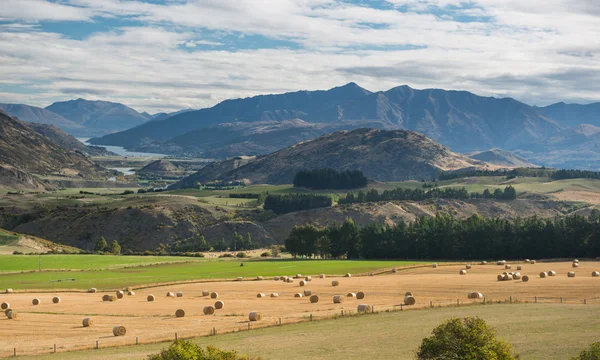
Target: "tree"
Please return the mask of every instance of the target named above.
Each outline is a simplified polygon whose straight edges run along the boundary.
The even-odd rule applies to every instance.
[[[158,354],[150,355],[147,360],[250,360],[245,356],[240,356],[236,351],[225,351],[209,346],[205,349],[191,342],[183,340],[177,340],[168,348],[162,351]]]
[[[109,252],[115,255],[119,255],[121,252],[121,247],[117,241],[118,240],[113,240],[110,247]]]
[[[233,238],[230,247],[230,249],[234,251],[241,250],[243,249],[244,241],[243,237],[237,232],[234,232]]]
[[[280,246],[278,245],[272,245],[270,249],[271,249],[271,253],[273,257],[278,257],[280,253]]]
[[[455,318],[451,318],[434,329],[431,336],[423,340],[417,352],[417,359],[421,360],[446,359],[477,360],[509,360],[516,359],[510,344],[502,340],[496,338],[496,333],[495,329],[487,325],[484,320],[477,317],[468,317],[463,319]]]
[[[600,342],[596,342],[592,344],[587,348],[581,352],[578,356],[571,358],[571,360],[600,360]]]
[[[214,244],[213,247],[215,251],[226,251],[227,249],[227,245],[224,238],[222,238]]]
[[[104,237],[101,237],[97,242],[95,247],[95,251],[99,252],[103,252],[107,250],[108,245]]]

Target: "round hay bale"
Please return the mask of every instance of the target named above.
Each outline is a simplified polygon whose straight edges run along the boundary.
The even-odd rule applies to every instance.
[[[487,265],[487,261],[483,261],[479,264],[482,265]]]
[[[310,276],[306,276],[305,279],[306,282],[312,281],[312,277]]]
[[[215,302],[214,307],[215,309],[219,309],[219,310],[224,308],[224,302],[219,300]]]
[[[505,269],[511,269],[511,265],[509,264],[505,264]]]
[[[530,264],[536,264],[536,260],[530,260]]]
[[[283,282],[287,282],[288,277],[286,276],[284,276],[279,279],[283,281]]]
[[[237,281],[243,281],[243,278],[241,277],[237,277]]]
[[[523,282],[528,282],[529,280],[529,276],[525,275],[523,275],[521,279]]]
[[[339,286],[339,281],[335,280],[334,279],[331,283],[333,287],[334,286],[335,288],[335,286]]]
[[[353,276],[349,273],[346,273],[345,276],[346,277],[350,277]]]
[[[547,272],[548,276],[556,276],[556,272],[554,271],[549,271]]]
[[[433,263],[435,264],[432,264],[432,268],[437,268],[438,264],[437,266],[437,263]]]
[[[0,307],[3,310],[9,309],[10,308],[10,304],[6,302],[5,302],[1,304]]]
[[[102,301],[109,301],[110,297],[110,295],[106,294],[104,296],[103,294]]]
[[[303,277],[302,274],[296,274],[295,277],[296,278],[298,279]]]
[[[294,279],[290,277],[288,277],[286,281],[288,283],[293,283],[294,281]]]
[[[501,261],[497,261],[497,265],[503,265],[505,264]]]
[[[412,292],[405,292],[405,296],[413,296]]]
[[[318,295],[312,295],[310,298],[310,302],[313,303],[318,303],[319,299]]]
[[[539,276],[540,278],[544,278],[548,276],[547,272],[540,272]]]
[[[579,263],[574,263],[576,262],[572,263],[572,267],[574,268],[578,268],[579,267]]]
[[[592,272],[592,277],[600,277],[600,272],[597,271],[593,271],[595,272]]]
[[[183,292],[177,292],[176,295],[176,297],[183,297]]]
[[[124,293],[123,291],[119,291],[116,293],[116,297],[119,299],[122,299],[124,297]]]
[[[412,296],[405,296],[404,299],[404,303],[407,305],[415,305],[416,301],[414,297]]]
[[[357,293],[351,292],[347,294],[347,297],[356,298],[356,294]]]
[[[395,267],[393,268],[392,269],[392,273],[397,273],[397,269]]]
[[[341,295],[335,295],[333,298],[333,302],[336,303],[342,303],[344,299],[345,298]]]
[[[505,279],[503,280],[513,280],[513,275],[509,274],[507,274],[506,276],[505,274]]]
[[[263,280],[263,276],[257,276],[256,280],[259,281]]]
[[[303,280],[299,282],[300,287],[301,286],[305,286],[306,285],[306,281]]]
[[[369,276],[374,276],[373,272],[369,272],[368,275]]]
[[[82,326],[85,327],[89,327],[93,325],[94,325],[94,320],[91,318],[84,318],[82,322]]]
[[[279,276],[276,276],[272,279],[275,281],[279,281],[280,277],[279,279]]]
[[[55,304],[57,304],[61,302],[61,298],[59,297],[53,297],[52,302]]]
[[[579,263],[579,260],[578,259],[574,259],[573,262],[574,263]]]
[[[468,270],[472,268],[472,265],[471,264],[467,264],[466,267],[467,271]]]
[[[153,295],[148,295],[147,297],[147,301],[149,302],[153,302],[155,300],[155,296]]]
[[[5,292],[6,294],[10,294],[14,292],[12,288],[7,288]]]
[[[35,305],[39,305],[41,302],[39,298],[34,298],[32,301],[32,303],[35,307]]]
[[[312,295],[312,291],[308,289],[307,289],[303,291],[305,297],[306,296],[310,296]]]
[[[185,311],[183,309],[180,309],[176,310],[175,316],[178,318],[186,317],[185,316]]]
[[[326,278],[326,275],[325,274],[321,274],[318,276],[322,279]]]
[[[575,272],[568,272],[568,277],[570,278],[575,277]]]
[[[460,270],[459,273],[461,275],[466,275],[467,273],[467,271],[463,269],[464,270]]]
[[[116,336],[124,336],[126,333],[126,328],[123,326],[115,326],[113,329],[113,335]]]
[[[18,319],[18,315],[17,311],[13,310],[11,310],[7,312],[6,315],[8,319],[14,320]]]
[[[257,296],[257,298],[264,298],[266,295],[263,293],[258,293]]]
[[[504,279],[504,275],[500,274],[498,275],[497,276],[497,281],[503,281]]]
[[[210,294],[210,292],[206,290],[203,290],[202,292],[202,296],[209,296]]]
[[[167,292],[165,296],[167,297],[171,297],[174,298],[175,296],[176,295],[172,292]]]
[[[356,298],[359,299],[364,299],[365,297],[365,293],[363,292],[357,292],[356,294]]]
[[[372,311],[372,307],[371,305],[363,304],[359,304],[357,309],[358,313],[371,313]]]
[[[210,295],[211,299],[217,299],[219,296],[219,294],[215,292],[212,292]]]
[[[111,302],[117,301],[117,296],[113,295],[109,295],[108,301]]]
[[[127,294],[129,296],[135,296],[135,292],[131,290],[129,290]]]
[[[481,293],[477,292],[471,292],[466,296],[470,299],[482,299],[483,297],[483,295]]]
[[[14,310],[10,308],[6,309],[4,312],[5,316],[8,316],[8,314],[11,310],[12,311]]]
[[[205,306],[203,310],[204,314],[207,315],[213,315],[215,311],[215,307],[211,306]]]
[[[525,262],[528,263],[530,262],[530,259],[525,259]]]
[[[301,298],[303,297],[302,293],[295,293],[294,296],[296,298]]]
[[[252,321],[258,321],[262,320],[262,314],[259,312],[250,312],[249,315],[249,320]]]
[[[280,296],[277,294],[279,293],[271,293],[270,297],[273,298]]]
[[[518,270],[522,270],[522,266],[520,265],[518,265],[516,269]]]
[[[513,274],[513,279],[516,280],[520,280],[521,278],[521,274],[517,272],[518,273]]]
[[[97,291],[97,289],[95,288],[90,288],[88,291],[88,293],[96,293]]]

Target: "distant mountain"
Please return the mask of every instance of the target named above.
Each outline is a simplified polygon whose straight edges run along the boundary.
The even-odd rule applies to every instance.
[[[331,168],[339,171],[346,170],[360,170],[370,179],[382,181],[421,180],[429,180],[436,177],[439,172],[468,168],[481,168],[488,165],[453,152],[420,133],[402,130],[385,131],[365,128],[351,131],[343,131],[325,135],[316,139],[296,144],[266,156],[255,159],[238,159],[247,163],[243,165],[232,166],[231,160],[210,165],[173,186],[176,188],[195,187],[197,183],[204,183],[216,180],[239,181],[256,184],[281,184],[292,183],[294,176],[298,171],[306,169]]]
[[[590,124],[596,126],[600,126],[600,103],[594,103],[586,105],[572,104],[567,104],[563,102],[555,104],[546,107],[538,108],[539,112],[545,116],[555,120],[564,126],[569,127],[575,127],[584,124]]]
[[[61,116],[45,109],[37,107],[20,104],[0,104],[0,109],[4,110],[9,115],[26,122],[55,125],[68,132],[76,134],[79,133],[85,133],[85,126],[72,121],[68,120]]]
[[[132,128],[145,123],[149,120],[146,116],[122,104],[104,101],[90,101],[82,99],[77,99],[64,102],[57,102],[45,108],[46,109],[74,122],[84,126],[94,132],[98,135],[116,132]]]
[[[163,112],[152,115],[148,118],[152,121],[159,121],[164,120],[170,117],[188,112],[193,111],[195,110],[193,109],[185,109],[174,112],[168,113]]]
[[[536,167],[538,166],[517,155],[507,151],[500,149],[491,149],[486,151],[470,153],[464,154],[473,159],[496,165],[510,167]]]
[[[109,152],[104,148],[95,146],[87,146],[73,136],[65,132],[58,127],[53,125],[46,124],[28,123],[29,126],[38,133],[47,137],[55,143],[68,150],[72,150],[77,151],[85,155],[99,156],[112,155],[116,155],[115,153]]]

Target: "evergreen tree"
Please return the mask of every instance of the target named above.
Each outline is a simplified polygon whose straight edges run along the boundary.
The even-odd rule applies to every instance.
[[[224,238],[221,238],[220,240],[216,242],[213,246],[213,249],[216,251],[226,251],[227,249],[227,245]]]
[[[107,250],[108,246],[108,245],[104,237],[101,237],[97,242],[95,246],[95,251],[98,252],[103,252]]]
[[[121,247],[117,241],[118,240],[113,240],[110,247],[109,252],[115,255],[120,255],[121,251]]]

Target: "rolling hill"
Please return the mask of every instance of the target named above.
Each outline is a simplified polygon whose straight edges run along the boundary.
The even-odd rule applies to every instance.
[[[173,188],[195,187],[197,183],[203,183],[216,180],[233,181],[243,181],[256,184],[283,184],[292,183],[294,176],[298,171],[306,169],[331,168],[339,171],[346,170],[361,170],[369,179],[383,181],[418,180],[431,180],[441,171],[488,166],[486,164],[452,152],[438,143],[419,133],[403,130],[387,131],[363,128],[351,131],[342,131],[320,137],[316,139],[296,144],[266,156],[258,158],[240,166],[226,166],[231,160],[210,165],[173,186]],[[215,171],[217,167],[226,171]]]
[[[473,159],[496,165],[508,167],[537,167],[537,165],[529,162],[523,158],[517,155],[507,151],[500,149],[491,149],[486,151],[470,153],[464,154]]]

